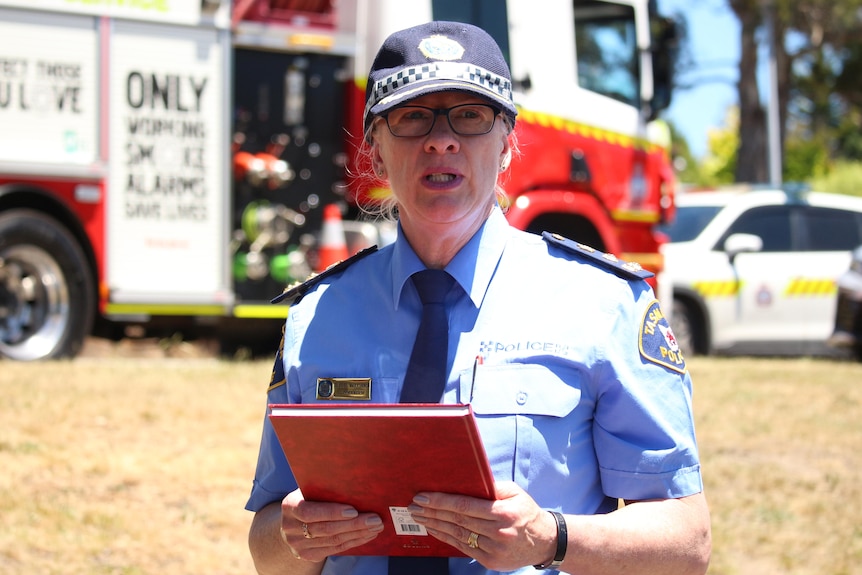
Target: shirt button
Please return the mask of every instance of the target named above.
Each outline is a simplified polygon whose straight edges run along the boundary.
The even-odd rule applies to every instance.
[[[526,404],[527,400],[527,393],[523,391],[521,391],[517,393],[516,397],[516,401],[519,405],[523,405]]]

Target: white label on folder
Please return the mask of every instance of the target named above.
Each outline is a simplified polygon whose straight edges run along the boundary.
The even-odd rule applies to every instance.
[[[408,535],[417,536],[415,535],[427,536],[428,534],[424,526],[414,521],[411,515],[406,507],[401,507],[389,506],[391,516],[397,535]]]

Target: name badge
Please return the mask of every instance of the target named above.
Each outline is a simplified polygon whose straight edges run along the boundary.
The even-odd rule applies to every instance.
[[[321,400],[371,400],[371,378],[318,378],[316,390],[316,399]]]

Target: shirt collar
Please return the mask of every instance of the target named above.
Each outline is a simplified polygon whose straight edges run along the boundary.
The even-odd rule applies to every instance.
[[[475,306],[479,307],[484,297],[491,279],[501,257],[506,243],[509,225],[500,208],[495,206],[487,220],[450,262],[445,269],[456,281],[469,296]],[[392,271],[393,304],[398,308],[404,285],[412,274],[426,268],[407,241],[399,222],[397,239],[393,248]]]

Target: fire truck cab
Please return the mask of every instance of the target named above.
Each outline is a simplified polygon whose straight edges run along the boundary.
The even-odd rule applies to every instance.
[[[323,269],[322,230],[332,224],[343,234],[345,255],[392,239],[392,223],[364,221],[356,200],[373,200],[388,190],[360,176],[365,76],[379,45],[392,31],[432,19],[470,21],[495,36],[511,64],[519,113],[516,131],[520,149],[503,184],[509,197],[507,216],[514,226],[534,232],[553,231],[660,272],[659,237],[654,227],[673,216],[673,175],[668,159],[669,137],[657,114],[669,104],[675,39],[673,23],[658,16],[655,0],[546,0],[539,9],[533,1],[431,0],[156,0],[145,2],[68,2],[64,0],[0,0],[0,357],[21,360],[73,357],[89,335],[122,337],[130,325],[151,334],[208,334],[227,342],[262,335],[273,341],[288,310],[268,302],[286,286]]]

